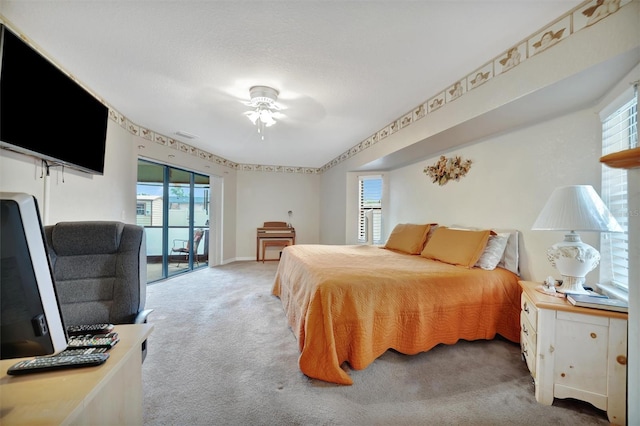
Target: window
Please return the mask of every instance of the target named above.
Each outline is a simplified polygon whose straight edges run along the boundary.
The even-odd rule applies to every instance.
[[[359,199],[358,230],[358,242],[363,243],[370,242],[374,244],[381,244],[382,234],[382,176],[378,175],[359,176]]]
[[[627,182],[627,171],[624,169],[612,168],[602,165],[602,198],[624,231],[623,233],[610,233],[602,234],[600,248],[601,255],[600,270],[600,279],[603,284],[610,284],[621,289],[628,290],[629,251],[628,234],[629,216]],[[603,120],[602,155],[608,154],[636,147],[638,142],[637,127],[637,95],[633,95],[626,103]]]
[[[214,217],[210,217],[210,180],[209,176],[146,160],[138,159],[138,168],[136,216],[136,224],[145,227],[147,266],[147,282],[152,282],[206,266],[209,261],[209,223],[214,221]],[[189,246],[188,254],[176,249]],[[203,239],[196,239],[198,235]]]

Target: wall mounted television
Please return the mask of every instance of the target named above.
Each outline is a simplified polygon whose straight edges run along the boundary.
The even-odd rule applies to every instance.
[[[7,27],[0,24],[0,147],[46,160],[48,165],[57,164],[92,174],[100,175],[104,174],[104,167],[108,113],[108,107],[101,102],[29,45]]]

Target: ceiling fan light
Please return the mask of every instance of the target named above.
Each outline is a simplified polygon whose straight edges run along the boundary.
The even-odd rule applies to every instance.
[[[261,119],[261,121],[266,125],[264,126],[269,127],[276,123],[276,121],[274,121],[270,114],[269,117],[265,120],[266,119]]]
[[[269,109],[263,108],[261,108],[259,113],[260,119],[263,123],[266,123],[274,120],[272,118],[272,113]]]
[[[245,113],[251,122],[255,125],[257,121],[260,116],[260,113],[256,110],[252,111],[249,111]]]
[[[254,110],[245,112],[245,113],[254,125],[258,126],[258,132],[264,141],[264,128],[269,127],[276,123],[273,117],[275,111],[277,111],[281,108],[276,104],[278,93],[275,89],[265,86],[254,86],[250,88],[250,100],[249,105],[255,108]]]

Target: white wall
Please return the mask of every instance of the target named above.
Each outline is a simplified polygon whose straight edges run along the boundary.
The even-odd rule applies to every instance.
[[[46,177],[40,161],[31,157],[5,150],[0,150],[0,191],[11,192],[24,192],[35,196],[38,200],[44,225],[54,224],[61,221],[100,220],[115,220],[127,223],[136,223],[136,192],[138,156],[206,174],[212,176],[212,187],[220,198],[218,205],[224,206],[219,231],[221,246],[215,247],[215,241],[211,241],[212,258],[218,259],[218,263],[224,263],[226,259],[234,259],[236,255],[235,220],[236,191],[235,170],[222,166],[212,164],[189,154],[170,149],[132,134],[114,121],[108,120],[105,160],[105,170],[103,176],[97,176],[58,167],[50,167],[50,176]]]
[[[344,162],[334,167],[321,175],[320,190],[320,217],[319,226],[320,238],[319,242],[322,244],[344,244],[346,240],[347,206],[347,186],[346,181],[348,169],[346,167],[348,163]],[[355,193],[354,201],[357,196],[357,187],[351,188]],[[354,216],[353,221],[357,220]]]
[[[586,104],[573,107],[572,113],[550,113],[554,106],[549,104],[537,105],[538,113],[546,118],[484,138],[473,137],[473,129],[480,131],[491,126],[482,118],[527,97],[544,92],[551,87],[563,90],[591,86],[597,81],[579,78],[631,51],[631,68],[640,58],[638,51],[640,40],[636,17],[639,11],[637,3],[626,6],[628,14],[617,14],[588,29],[580,31],[542,54],[534,56],[507,73],[497,76],[481,87],[404,128],[323,173],[321,182],[322,212],[320,226],[321,242],[327,244],[342,244],[352,242],[348,226],[355,219],[351,199],[358,196],[350,176],[359,170],[373,171],[371,164],[386,164],[381,159],[393,157],[411,147],[421,146],[425,148],[407,150],[414,155],[400,165],[378,170],[389,170],[390,197],[386,220],[388,231],[394,224],[406,221],[516,228],[523,232],[523,277],[541,279],[554,272],[546,260],[545,251],[548,246],[562,239],[562,235],[529,231],[541,207],[555,186],[570,184],[590,184],[600,191],[600,148],[601,128],[596,107]],[[431,184],[422,171],[424,166],[433,164],[440,154],[452,155],[459,154],[474,161],[470,175],[459,182],[452,182],[443,187]],[[586,242],[598,246],[598,236],[583,235]],[[464,134],[459,130],[468,122],[474,122],[474,128]],[[594,78],[606,78],[606,73],[593,73]],[[576,76],[584,86],[573,87]],[[598,279],[596,270],[588,277],[592,280]]]
[[[269,221],[291,222],[296,232],[296,244],[314,244],[319,242],[319,224],[320,209],[319,184],[320,180],[319,175],[315,174],[238,171],[237,213],[236,217],[238,253],[238,259],[247,260],[256,259],[256,228],[262,227],[264,222]],[[292,215],[289,219],[288,211],[292,211]]]
[[[436,156],[390,172],[390,208],[387,219],[392,223],[427,223],[434,222],[446,225],[461,225],[478,227],[518,229],[522,233],[521,260],[522,276],[528,279],[542,280],[549,275],[558,275],[547,260],[545,253],[549,246],[563,239],[563,232],[531,231],[531,227],[542,207],[555,187],[574,184],[590,184],[599,192],[600,184],[600,139],[601,125],[598,116],[589,109],[578,112],[474,143],[447,153],[447,157],[458,155],[473,162],[469,173],[458,181],[451,181],[442,186],[433,183],[423,171],[425,166],[434,164],[438,160]],[[582,234],[583,241],[598,247],[599,236]],[[596,270],[587,277],[593,282],[597,281],[598,274]]]
[[[637,261],[630,263],[629,272],[629,301],[628,334],[628,383],[633,384],[628,387],[628,401],[640,401],[640,282],[640,265],[638,261],[640,257],[640,168],[628,169],[629,209],[630,218],[629,233],[630,237],[629,246],[629,257]],[[640,406],[636,404],[629,404],[627,420],[629,425],[634,421],[640,422]]]
[[[29,193],[38,199],[45,226],[62,221],[89,220],[116,220],[135,224],[137,169],[137,161],[139,157],[205,174],[211,176],[212,196],[219,198],[212,205],[221,207],[221,211],[211,212],[217,216],[213,222],[220,228],[213,230],[220,238],[210,238],[211,265],[255,258],[255,246],[256,228],[266,221],[279,220],[289,222],[288,211],[293,211],[291,221],[297,232],[297,241],[303,243],[318,243],[320,207],[319,187],[320,177],[314,174],[239,171],[157,143],[131,133],[114,121],[109,120],[108,125],[104,176],[94,176],[69,169],[51,168],[49,178],[41,177],[44,173],[39,160],[7,150],[0,150],[0,191]]]
[[[110,119],[108,125],[104,176],[91,175],[66,168],[63,172],[60,167],[50,167],[50,177],[42,177],[45,172],[41,166],[41,162],[30,157],[0,149],[0,190],[11,192],[24,192],[35,196],[38,200],[44,224],[48,225],[62,221],[85,220],[114,220],[135,223],[135,184],[137,173],[137,151],[132,142],[132,136]],[[65,142],[53,140],[52,144]]]

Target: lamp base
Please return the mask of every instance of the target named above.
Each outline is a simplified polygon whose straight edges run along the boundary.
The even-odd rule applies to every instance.
[[[582,242],[578,234],[573,231],[565,235],[564,241],[555,244],[547,250],[547,256],[550,263],[561,273],[563,280],[563,284],[555,290],[562,293],[590,294],[581,286],[585,283],[585,276],[598,265],[600,258],[599,252],[594,248],[589,245]]]
[[[555,289],[558,292],[568,294],[568,293],[575,294],[591,294],[582,287],[585,282],[585,277],[572,277],[563,275],[562,277],[563,281],[561,286]]]

